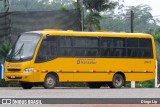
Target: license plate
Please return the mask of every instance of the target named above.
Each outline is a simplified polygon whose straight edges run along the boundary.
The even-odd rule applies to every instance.
[[[16,78],[16,76],[12,75],[11,77],[12,79]]]

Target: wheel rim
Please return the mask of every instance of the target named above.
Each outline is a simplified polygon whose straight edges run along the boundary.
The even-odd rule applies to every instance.
[[[118,87],[122,85],[122,78],[118,77],[116,77],[115,81],[115,85]]]
[[[55,83],[54,79],[52,77],[48,77],[46,80],[46,85],[49,87],[53,87]]]

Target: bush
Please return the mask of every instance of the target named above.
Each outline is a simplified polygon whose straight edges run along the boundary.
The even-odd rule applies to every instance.
[[[158,79],[158,83],[160,83],[160,61],[158,61],[158,75],[157,73],[158,77],[157,76]]]
[[[0,80],[0,87],[19,87],[20,85],[20,83],[18,82],[10,82],[2,80]]]
[[[10,49],[11,45],[9,40],[7,39],[5,39],[0,48],[0,55],[1,61],[4,61]]]
[[[149,81],[140,82],[136,82],[135,87],[138,88],[154,88],[155,86],[155,80],[147,80]],[[125,86],[127,88],[131,88],[131,82],[127,82]]]
[[[8,86],[8,82],[4,81],[5,80],[0,80],[0,87],[7,87]]]

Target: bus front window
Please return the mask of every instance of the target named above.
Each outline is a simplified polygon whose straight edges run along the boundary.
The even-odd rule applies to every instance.
[[[17,41],[13,46],[10,51],[6,59],[6,60],[11,61],[16,61],[27,60],[32,59],[37,45],[41,37],[41,35],[40,34],[32,33],[25,33],[23,34],[19,37]]]

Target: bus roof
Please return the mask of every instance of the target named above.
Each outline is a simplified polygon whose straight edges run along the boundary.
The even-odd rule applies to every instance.
[[[28,33],[39,33],[44,35],[59,36],[83,36],[98,37],[132,37],[147,38],[152,38],[152,35],[143,33],[132,33],[116,32],[90,32],[74,31],[70,30],[66,31],[54,30],[42,30],[40,31],[35,31],[25,32]]]

